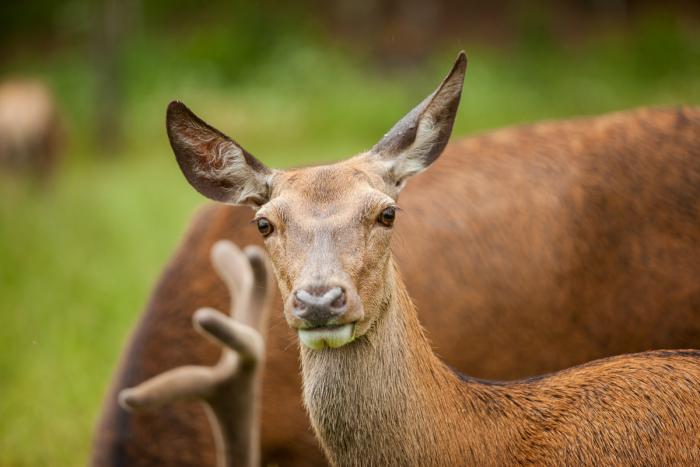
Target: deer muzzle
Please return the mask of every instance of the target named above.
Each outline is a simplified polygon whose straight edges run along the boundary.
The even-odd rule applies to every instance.
[[[355,322],[362,316],[362,309],[353,293],[347,293],[345,288],[338,285],[332,286],[313,286],[301,287],[294,291],[291,297],[292,328],[296,328],[300,339],[304,345],[312,349],[317,350],[327,347],[334,348],[344,345],[352,341],[354,337]]]

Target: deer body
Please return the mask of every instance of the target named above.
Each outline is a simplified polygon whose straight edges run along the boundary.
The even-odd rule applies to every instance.
[[[320,350],[301,349],[305,402],[314,428],[331,463],[344,466],[357,465],[629,465],[643,461],[653,465],[691,465],[700,461],[700,351],[660,351],[609,358],[539,378],[508,383],[492,383],[459,376],[443,364],[434,354],[419,323],[415,309],[397,273],[387,278],[394,291],[385,311],[370,334],[344,347]]]

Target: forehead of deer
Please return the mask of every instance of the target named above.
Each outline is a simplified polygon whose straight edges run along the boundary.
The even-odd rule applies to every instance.
[[[354,159],[334,164],[311,167],[288,171],[283,173],[275,180],[272,198],[282,198],[320,205],[354,200],[358,195],[384,191],[385,185],[383,180],[376,172],[370,164]]]

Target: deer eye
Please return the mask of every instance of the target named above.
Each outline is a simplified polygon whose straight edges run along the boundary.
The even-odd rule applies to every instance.
[[[260,233],[265,237],[269,236],[274,230],[272,223],[265,217],[261,217],[256,220],[257,227]]]
[[[396,216],[396,207],[387,207],[380,213],[378,217],[377,222],[387,227],[392,227]]]

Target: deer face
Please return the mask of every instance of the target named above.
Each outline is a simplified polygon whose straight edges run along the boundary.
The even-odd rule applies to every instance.
[[[256,220],[273,262],[282,295],[285,299],[285,315],[290,326],[299,330],[299,336],[306,345],[313,348],[324,346],[334,347],[345,344],[355,336],[364,334],[374,318],[375,313],[386,294],[384,276],[389,263],[389,244],[397,202],[369,161],[358,158],[329,166],[315,167],[278,174],[274,178],[271,199],[257,211]]]
[[[339,163],[287,171],[271,171],[235,142],[199,119],[181,103],[175,102],[168,107],[167,125],[170,141],[184,175],[195,188],[209,198],[227,203],[251,205],[256,211],[254,221],[263,237],[272,261],[284,302],[284,313],[289,325],[296,330],[302,343],[312,349],[342,346],[365,334],[386,306],[391,295],[390,268],[390,241],[393,224],[398,211],[397,197],[407,178],[423,170],[437,158],[447,143],[458,107],[466,65],[466,56],[461,52],[452,70],[437,90],[408,114],[369,151]]]

